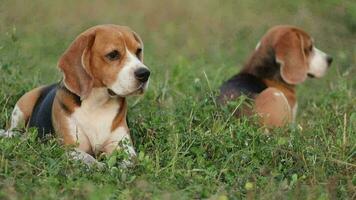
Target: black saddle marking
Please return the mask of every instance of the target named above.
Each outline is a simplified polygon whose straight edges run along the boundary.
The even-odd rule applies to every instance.
[[[267,88],[267,85],[259,78],[251,74],[241,73],[234,76],[224,83],[223,84],[220,89],[220,95],[218,98],[219,102],[224,104],[226,101],[235,99],[242,95],[246,95],[247,97],[252,98]]]
[[[47,135],[55,133],[54,132],[54,130],[52,122],[52,108],[54,100],[58,87],[58,83],[47,86],[43,90],[42,88],[41,94],[36,103],[32,113],[30,119],[28,126],[29,127],[36,127],[38,131],[38,137],[43,138]]]

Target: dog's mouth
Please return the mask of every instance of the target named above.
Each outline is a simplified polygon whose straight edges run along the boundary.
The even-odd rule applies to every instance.
[[[111,89],[109,88],[107,89],[108,93],[111,97],[117,97],[115,96],[123,97],[132,95],[138,92],[141,94],[143,93],[144,89],[146,83],[141,83],[138,87],[131,92],[127,94],[124,95],[120,95],[116,93]]]
[[[307,74],[309,78],[315,78],[315,75],[309,73]]]
[[[108,90],[109,95],[113,97],[113,96],[117,96],[117,94],[112,90],[108,88],[107,90]]]

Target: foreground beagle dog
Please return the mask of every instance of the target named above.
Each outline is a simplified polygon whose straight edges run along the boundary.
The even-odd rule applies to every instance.
[[[254,105],[252,109],[244,107],[236,114],[242,114],[249,115],[256,113],[260,116],[263,124],[267,126],[282,126],[295,120],[297,109],[297,101],[296,97],[295,86],[305,81],[307,77],[323,77],[332,61],[332,58],[315,47],[313,39],[305,32],[297,27],[289,26],[276,26],[271,29],[264,35],[247,63],[241,71],[223,84],[220,89],[220,95],[218,98],[218,102],[223,105],[230,101],[233,101],[243,94],[253,99]]]
[[[96,162],[93,156],[103,153],[110,154],[115,150],[123,149],[133,158],[136,154],[132,144],[126,120],[127,106],[126,97],[131,95],[144,93],[148,85],[150,72],[143,62],[143,43],[139,36],[127,27],[115,25],[100,25],[91,28],[79,35],[59,59],[58,66],[63,74],[63,79],[58,83],[52,85],[39,87],[28,92],[19,99],[14,108],[9,129],[1,134],[12,137],[14,128],[24,123],[27,127],[36,127],[41,137],[51,133],[55,133],[63,141],[64,145],[74,145],[78,148],[73,156],[91,164]]]

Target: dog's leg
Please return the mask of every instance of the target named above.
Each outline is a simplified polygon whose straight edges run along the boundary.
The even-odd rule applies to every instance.
[[[116,149],[116,150],[120,151],[124,151],[128,157],[128,158],[123,160],[120,164],[121,167],[126,168],[130,167],[134,165],[134,161],[137,155],[130,137],[128,134],[127,137],[126,135],[122,141],[121,141]]]
[[[34,107],[37,101],[41,94],[41,90],[45,87],[43,86],[34,89],[28,92],[21,97],[16,104],[12,113],[11,118],[10,124],[9,128],[5,131],[6,130],[0,130],[0,137],[11,137],[15,135],[14,129],[17,128],[25,126],[29,119],[32,113]]]
[[[109,155],[113,153],[115,151],[122,151],[126,153],[128,159],[124,159],[120,165],[121,167],[126,168],[133,166],[133,162],[136,157],[136,152],[129,134],[129,131],[127,127],[119,127],[112,133],[112,137],[108,140],[107,140],[103,146],[103,152]]]
[[[263,91],[256,97],[255,102],[255,107],[256,111],[262,119],[262,123],[267,126],[278,127],[284,126],[286,124],[291,122],[292,118],[292,112],[287,99],[283,93],[279,90],[275,88],[271,87],[269,87]]]
[[[53,106],[52,119],[54,121],[53,126],[56,133],[62,141],[62,144],[66,146],[76,146],[75,150],[68,152],[70,158],[80,161],[90,167],[95,165],[101,168],[105,167],[103,163],[99,162],[92,156],[86,152],[91,152],[91,148],[89,140],[81,130],[66,113],[63,109],[59,102],[58,98],[54,100]]]
[[[104,166],[104,164],[96,160],[94,157],[87,153],[79,149],[75,149],[74,151],[71,151],[69,155],[75,160],[77,160],[81,161],[85,164],[90,167],[95,165],[100,168],[103,168]]]
[[[25,115],[22,110],[21,110],[17,104],[16,104],[14,108],[11,116],[11,120],[9,129],[5,131],[6,130],[0,130],[0,137],[11,137],[15,135],[14,129],[18,127],[24,126],[25,123],[27,119],[26,119]]]

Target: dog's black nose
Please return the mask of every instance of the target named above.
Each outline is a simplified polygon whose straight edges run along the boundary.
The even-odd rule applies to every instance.
[[[148,79],[150,75],[150,71],[148,69],[144,68],[140,68],[138,69],[134,72],[136,79],[142,82],[146,82]]]
[[[327,62],[329,66],[330,66],[333,60],[334,59],[330,56],[327,56]]]

